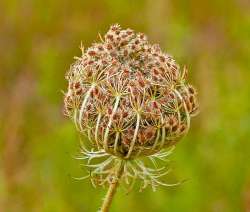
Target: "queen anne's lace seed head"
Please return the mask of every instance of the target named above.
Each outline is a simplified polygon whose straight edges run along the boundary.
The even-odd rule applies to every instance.
[[[66,78],[69,83],[67,92],[65,96],[65,113],[74,120],[77,127],[80,131],[87,134],[89,138],[98,149],[103,149],[108,153],[125,159],[129,159],[141,156],[151,155],[159,151],[163,148],[174,145],[181,137],[187,133],[190,125],[190,117],[196,114],[198,107],[195,89],[190,85],[186,83],[186,77],[187,71],[185,67],[182,72],[179,66],[170,55],[163,52],[158,45],[151,45],[143,33],[136,33],[130,29],[123,30],[119,25],[113,25],[106,34],[103,41],[99,43],[95,43],[85,51],[82,48],[82,56],[75,61],[66,75]]]

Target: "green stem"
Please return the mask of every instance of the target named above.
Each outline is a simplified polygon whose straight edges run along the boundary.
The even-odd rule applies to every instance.
[[[103,212],[108,212],[110,208],[113,198],[116,192],[117,188],[119,184],[120,179],[122,176],[124,169],[124,162],[125,161],[121,160],[116,173],[114,181],[110,184],[109,188],[105,197],[100,211]]]

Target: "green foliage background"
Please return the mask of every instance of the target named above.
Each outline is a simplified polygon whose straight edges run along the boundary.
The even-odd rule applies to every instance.
[[[173,171],[167,178],[172,182],[188,179],[182,186],[170,188],[159,188],[155,193],[148,189],[141,193],[134,191],[128,194],[120,188],[111,211],[159,212],[178,211],[192,212],[209,211],[227,212],[250,211],[250,114],[249,87],[250,67],[250,2],[246,0],[219,0],[205,1],[193,0],[189,1],[179,0],[174,1],[166,0],[93,0],[89,1],[83,0],[5,0],[0,2],[0,149],[0,211],[20,212],[24,211],[51,212],[96,211],[100,204],[106,189],[92,187],[89,181],[74,181],[72,177],[85,175],[78,162],[71,158],[78,151],[79,137],[73,124],[62,115],[63,97],[61,90],[66,90],[67,86],[64,76],[75,55],[80,55],[79,45],[81,40],[86,48],[94,41],[98,40],[98,31],[103,35],[111,23],[119,23],[124,27],[129,27],[147,34],[151,42],[157,42],[182,65],[186,64],[190,68],[189,77],[191,82],[198,88],[201,113],[192,120],[190,133],[180,142],[171,158]]]

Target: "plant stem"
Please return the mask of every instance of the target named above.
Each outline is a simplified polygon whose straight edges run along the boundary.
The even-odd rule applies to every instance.
[[[121,160],[119,166],[118,166],[114,181],[110,184],[109,188],[105,197],[100,211],[103,212],[108,212],[110,208],[113,198],[116,192],[117,188],[119,184],[120,179],[122,176],[124,169],[124,162],[125,161]]]

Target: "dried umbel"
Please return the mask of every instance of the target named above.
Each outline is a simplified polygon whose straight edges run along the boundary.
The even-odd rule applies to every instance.
[[[82,50],[82,55],[71,67],[65,78],[69,81],[68,91],[65,97],[65,108],[66,114],[74,119],[76,125],[81,132],[87,132],[89,138],[99,149],[103,149],[108,153],[126,159],[153,154],[161,149],[175,144],[181,137],[187,133],[190,123],[190,117],[196,113],[197,109],[196,90],[190,85],[186,84],[186,68],[182,71],[171,56],[161,51],[159,45],[151,45],[144,34],[140,33],[136,33],[130,29],[122,30],[119,25],[113,25],[105,36],[105,40],[99,43],[95,43],[89,48],[86,51]]]
[[[131,163],[132,159],[136,159],[142,156],[153,156],[165,148],[173,146],[188,132],[190,124],[190,118],[196,114],[198,107],[196,98],[197,94],[194,88],[186,82],[187,71],[185,67],[182,71],[179,66],[170,55],[163,52],[158,45],[149,43],[146,36],[141,33],[136,33],[130,29],[123,30],[119,25],[112,25],[100,43],[95,43],[85,51],[81,46],[82,53],[82,57],[77,57],[75,62],[66,75],[68,82],[68,90],[65,96],[65,113],[74,120],[76,126],[79,131],[86,134],[96,150],[90,152],[84,151],[85,156],[91,160],[94,156],[98,157],[107,156],[109,161],[107,163],[109,167],[112,160],[119,161],[130,161],[123,164]],[[102,170],[106,170],[104,166]]]

